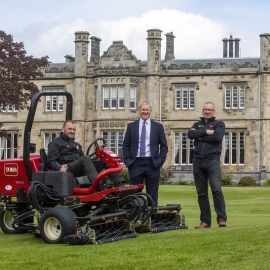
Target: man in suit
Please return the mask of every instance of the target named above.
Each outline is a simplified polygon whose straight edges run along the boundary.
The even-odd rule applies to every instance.
[[[160,173],[160,169],[165,161],[168,149],[166,138],[163,125],[150,119],[152,109],[150,104],[147,100],[141,103],[138,110],[140,117],[140,119],[128,124],[123,144],[123,157],[125,165],[128,167],[131,184],[141,184],[145,182],[146,192],[153,200],[154,206],[158,206],[158,192]]]

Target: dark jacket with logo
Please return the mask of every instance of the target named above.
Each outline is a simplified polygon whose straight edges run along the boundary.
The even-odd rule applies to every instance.
[[[55,171],[59,171],[61,167],[61,165],[66,164],[67,164],[78,159],[85,154],[83,153],[82,149],[82,146],[78,143],[74,141],[74,138],[72,139],[69,138],[62,133],[61,133],[59,137],[55,138],[49,145],[47,159],[48,164],[50,169]]]
[[[188,139],[194,139],[194,143],[193,156],[201,158],[216,155],[220,156],[222,148],[222,140],[224,136],[225,132],[225,125],[223,121],[217,121],[214,117],[206,123],[204,117],[200,117],[201,120],[193,124],[192,128],[188,132]],[[214,130],[214,133],[211,135],[207,135],[206,131],[207,129]]]

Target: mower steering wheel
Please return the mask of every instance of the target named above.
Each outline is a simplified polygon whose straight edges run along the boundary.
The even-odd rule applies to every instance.
[[[95,155],[98,148],[102,145],[106,144],[105,143],[105,139],[103,138],[98,138],[94,140],[88,147],[86,153],[86,155],[89,155],[91,157]],[[94,152],[93,152],[89,154],[90,151],[94,144],[95,148]],[[102,141],[102,143],[103,144],[99,145],[98,141]]]

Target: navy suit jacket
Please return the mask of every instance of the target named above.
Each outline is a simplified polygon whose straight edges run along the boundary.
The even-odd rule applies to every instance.
[[[165,161],[168,150],[167,142],[166,137],[164,130],[163,125],[150,119],[151,120],[150,141],[150,148],[152,160],[155,167],[161,167]],[[128,124],[123,144],[123,154],[124,162],[127,167],[131,165],[135,160],[138,152],[139,138],[139,120],[137,120],[129,124]]]

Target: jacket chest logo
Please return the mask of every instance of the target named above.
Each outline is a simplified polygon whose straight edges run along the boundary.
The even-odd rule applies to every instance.
[[[70,147],[67,143],[66,147],[69,148]]]

